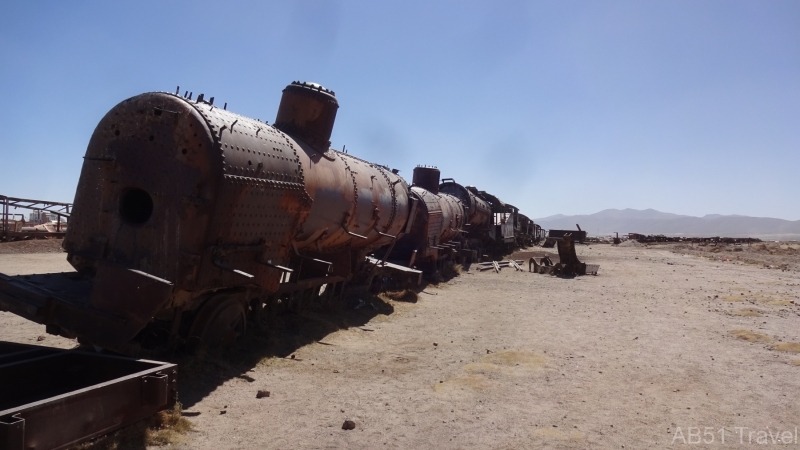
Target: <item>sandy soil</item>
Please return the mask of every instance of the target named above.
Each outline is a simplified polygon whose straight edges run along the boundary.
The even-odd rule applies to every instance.
[[[712,260],[659,248],[594,245],[577,247],[582,261],[601,264],[599,275],[567,279],[503,269],[502,273],[471,271],[437,287],[427,286],[416,303],[370,300],[361,308],[329,317],[317,312],[284,318],[271,338],[254,337],[222,357],[182,364],[181,401],[195,428],[178,447],[188,449],[249,448],[576,448],[684,448],[708,426],[715,445],[726,448],[751,448],[762,433],[791,431],[800,426],[800,305],[800,273]],[[0,339],[21,341],[44,332],[20,319],[3,315]],[[0,273],[23,264],[39,268],[63,268],[63,255],[42,255],[37,261],[0,255]],[[341,430],[346,418],[355,421],[354,431]],[[256,399],[257,390],[270,390],[270,397]]]
[[[74,270],[66,260],[66,253],[60,253],[48,251],[53,241],[21,241],[5,243],[0,243],[0,249],[7,246],[33,242],[39,244],[35,246],[17,247],[18,251],[29,250],[33,253],[4,253],[0,250],[0,273],[8,275],[15,275],[33,273],[50,273],[70,271]],[[41,345],[60,348],[72,348],[77,346],[77,341],[45,333],[45,326],[28,321],[8,312],[0,312],[0,340],[10,342]],[[60,248],[60,240],[58,240],[58,248]]]
[[[64,239],[30,239],[32,240],[27,240],[4,242],[0,242],[0,254],[20,254],[43,253],[63,253],[64,251],[61,246]]]

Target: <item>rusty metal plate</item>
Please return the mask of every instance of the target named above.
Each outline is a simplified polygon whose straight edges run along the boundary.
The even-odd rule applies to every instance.
[[[112,348],[132,339],[141,328],[150,321],[154,313],[169,300],[173,285],[167,281],[139,271],[105,265],[97,267],[98,276],[89,278],[73,272],[9,276],[0,273],[0,308],[37,322],[47,324],[54,333],[69,337],[81,335],[96,344]]]
[[[442,225],[443,217],[442,208],[440,203],[438,197],[424,189],[417,187],[411,187],[411,191],[421,200],[421,205],[424,205],[427,216],[427,224],[426,233],[422,240],[428,247],[438,245],[442,231]]]
[[[490,204],[478,197],[474,193],[463,186],[457,183],[451,178],[444,178],[439,187],[440,191],[457,197],[463,204],[467,218],[465,221],[469,226],[469,232],[484,230],[490,223],[492,216]]]
[[[4,450],[51,450],[62,449],[110,432],[147,417],[159,411],[173,406],[176,401],[177,366],[173,364],[96,354],[72,350],[62,350],[16,344],[0,343],[0,447]]]

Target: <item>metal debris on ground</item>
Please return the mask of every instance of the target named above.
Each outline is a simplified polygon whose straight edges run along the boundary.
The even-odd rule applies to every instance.
[[[522,260],[509,260],[505,261],[492,261],[480,263],[476,265],[476,266],[479,271],[494,270],[499,273],[500,270],[504,267],[511,267],[517,270],[522,271],[520,264],[524,264]]]
[[[600,265],[581,263],[578,258],[575,249],[574,242],[570,236],[565,236],[562,238],[557,239],[557,243],[559,256],[559,262],[554,264],[548,256],[538,258],[532,257],[529,261],[529,271],[534,273],[566,276],[583,275],[591,274],[596,276]]]
[[[542,245],[543,248],[552,248],[555,246],[556,242],[556,238],[546,238]]]
[[[586,275],[597,275],[598,269],[599,271],[599,265],[595,264],[586,264]]]
[[[581,230],[580,226],[576,223],[577,230],[560,230],[552,229],[548,230],[548,240],[552,239],[556,240],[567,236],[571,237],[575,241],[580,243],[584,243],[587,237],[587,233],[585,230]]]

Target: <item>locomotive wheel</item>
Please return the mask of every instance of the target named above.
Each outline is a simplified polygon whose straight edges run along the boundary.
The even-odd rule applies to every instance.
[[[202,306],[193,323],[189,334],[191,338],[199,339],[206,348],[214,350],[228,348],[244,335],[246,331],[246,312],[243,303],[231,297],[218,297],[210,300]]]

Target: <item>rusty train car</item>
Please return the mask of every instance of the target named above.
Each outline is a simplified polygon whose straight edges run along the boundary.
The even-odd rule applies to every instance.
[[[419,166],[414,169],[410,193],[415,202],[414,214],[411,218],[411,226],[408,234],[399,239],[389,255],[389,259],[410,267],[418,267],[426,272],[435,272],[460,249],[460,238],[464,228],[470,218],[465,211],[466,207],[457,197],[439,190],[440,171],[434,167]]]
[[[284,89],[274,124],[238,115],[214,104],[214,99],[161,92],[142,94],[125,100],[109,111],[96,127],[86,151],[70,223],[63,245],[76,272],[17,277],[0,274],[0,308],[45,325],[49,333],[78,338],[81,342],[132,355],[143,355],[154,349],[195,341],[213,347],[226,345],[245,333],[247,326],[263,324],[269,313],[282,308],[300,308],[310,302],[335,304],[347,284],[369,276],[392,255],[408,265],[435,271],[441,262],[482,249],[487,241],[513,245],[519,211],[493,196],[447,179],[440,185],[438,168],[417,167],[411,187],[393,170],[329,148],[338,104],[335,93],[315,83],[293,82]]]
[[[540,244],[545,237],[546,231],[539,225],[525,215],[520,213],[518,217],[517,226],[515,229],[516,245],[519,247],[527,247]]]
[[[507,253],[515,248],[534,244],[542,234],[540,226],[536,225],[515,207],[484,191],[480,191],[473,186],[463,186],[451,178],[440,179],[440,171],[437,167],[419,166],[414,169],[411,190],[412,197],[419,205],[411,219],[413,224],[406,235],[399,240],[390,255],[390,259],[400,264],[418,267],[428,273],[439,271],[448,263],[476,261],[487,253],[498,255]]]

